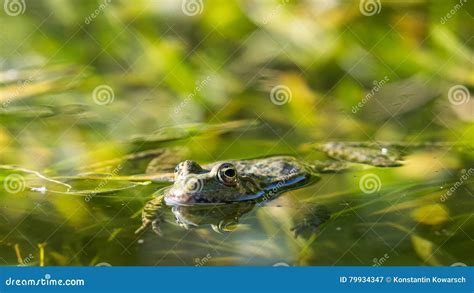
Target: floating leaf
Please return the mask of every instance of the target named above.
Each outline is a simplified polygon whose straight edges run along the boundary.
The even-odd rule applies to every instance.
[[[401,164],[402,156],[400,152],[394,148],[381,145],[379,146],[365,146],[352,143],[338,142],[328,142],[330,143],[316,144],[315,143],[314,148],[325,153],[327,155],[332,158],[351,162],[367,164],[375,166],[386,167],[400,166]]]
[[[449,214],[446,208],[441,204],[433,204],[429,205],[415,209],[411,215],[414,220],[420,223],[428,225],[438,225],[443,223],[448,220]]]
[[[237,131],[243,131],[255,127],[259,125],[257,121],[243,120],[239,120],[218,124],[196,123],[160,128],[155,133],[147,135],[139,135],[133,136],[130,140],[135,143],[152,142],[163,142],[179,140],[203,134],[209,135],[210,134],[219,134]]]
[[[414,199],[415,200],[402,201],[398,203],[390,205],[389,207],[379,210],[373,213],[374,215],[385,214],[391,212],[402,211],[402,210],[418,208],[428,201],[433,201],[439,199],[440,199],[443,194],[444,193],[438,192],[434,192],[434,193]]]
[[[52,107],[44,106],[11,106],[5,108],[0,111],[0,117],[12,117],[16,119],[21,118],[39,118],[52,116],[56,113]]]
[[[426,264],[439,266],[440,265],[449,265],[455,262],[455,258],[450,254],[445,251],[439,246],[435,244],[427,239],[415,234],[411,235],[411,241],[413,245],[414,249],[416,253]]]
[[[416,235],[412,235],[411,238],[412,243],[416,253],[422,260],[428,264],[433,265],[441,265],[434,255],[434,244],[430,241],[426,239]]]

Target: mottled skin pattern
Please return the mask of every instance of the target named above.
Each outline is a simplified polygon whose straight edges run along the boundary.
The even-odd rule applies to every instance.
[[[277,186],[280,192],[289,188],[287,187],[300,185],[309,179],[310,175],[307,168],[304,166],[293,157],[282,156],[252,160],[216,162],[212,164],[201,166],[195,162],[190,160],[180,163],[176,169],[174,185],[165,194],[164,198],[166,203],[174,205],[179,204],[187,205],[229,203],[256,199]],[[235,167],[236,173],[236,178],[233,184],[225,185],[219,178],[218,173],[221,167],[229,164]]]
[[[344,161],[371,165],[381,167],[393,167],[401,165],[400,161],[402,157],[399,151],[394,148],[381,146],[382,147],[366,147],[355,144],[332,142],[330,143],[320,144],[316,146],[317,149],[325,153],[330,157],[335,159]]]
[[[356,163],[382,167],[399,166],[402,158],[400,152],[390,145],[378,146],[367,146],[351,143],[327,143],[314,146],[319,150],[335,160],[324,162],[319,161],[309,165],[289,156],[279,156],[249,160],[234,160],[209,164],[201,166],[194,161],[188,160],[179,164],[176,168],[172,186],[146,204],[142,216],[143,226],[136,231],[139,232],[151,224],[155,232],[160,233],[159,225],[164,221],[164,204],[172,206],[178,223],[186,227],[197,223],[193,220],[189,220],[189,215],[204,215],[207,211],[196,211],[188,208],[194,207],[264,201],[272,199],[285,191],[303,186],[318,174],[340,172],[349,169],[352,164]],[[306,220],[301,224],[295,227],[295,235],[307,227],[316,228],[330,217],[328,212],[317,212],[321,215],[310,221]]]
[[[137,233],[143,230],[151,224],[154,231],[160,235],[160,224],[164,222],[164,205],[172,205],[178,223],[184,226],[190,226],[183,218],[183,211],[189,214],[190,210],[178,207],[212,206],[242,202],[254,202],[272,199],[283,192],[306,184],[312,176],[317,174],[312,174],[309,168],[293,157],[285,156],[277,156],[261,159],[218,162],[202,166],[194,161],[188,160],[177,165],[175,172],[174,184],[157,197],[148,202],[145,206],[142,215],[142,226],[138,229]],[[225,184],[219,174],[223,167],[235,170],[235,178],[231,184]]]

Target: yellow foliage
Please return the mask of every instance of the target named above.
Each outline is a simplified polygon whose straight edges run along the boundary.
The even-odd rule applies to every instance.
[[[448,211],[443,204],[433,204],[418,208],[413,211],[411,215],[414,220],[420,223],[428,225],[438,225],[443,223],[447,221],[449,216]]]

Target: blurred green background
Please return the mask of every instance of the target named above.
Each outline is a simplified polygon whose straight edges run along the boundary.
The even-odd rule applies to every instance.
[[[39,171],[50,176],[63,176],[98,170],[89,167],[99,162],[112,160],[112,165],[99,171],[126,174],[144,173],[144,164],[131,164],[117,171],[114,161],[134,152],[173,147],[186,149],[184,157],[203,162],[283,154],[290,154],[306,160],[320,159],[319,155],[301,150],[302,143],[338,140],[427,142],[446,141],[474,145],[474,104],[470,93],[474,87],[473,30],[473,1],[291,1],[175,1],[129,1],[1,0],[0,28],[0,164]],[[39,179],[30,173],[16,170],[26,178],[26,187],[14,195],[0,189],[0,264],[17,264],[29,254],[34,255],[32,264],[69,265],[93,265],[103,262],[120,265],[159,264],[196,264],[195,258],[208,257],[207,264],[248,264],[269,265],[282,260],[295,265],[321,264],[374,265],[374,259],[389,254],[392,265],[472,263],[474,257],[467,252],[473,248],[472,195],[473,179],[463,182],[459,197],[450,198],[451,206],[425,199],[439,198],[439,188],[448,188],[473,165],[472,153],[452,154],[434,151],[415,155],[400,169],[375,171],[389,188],[385,198],[378,198],[372,208],[334,222],[320,242],[312,238],[294,240],[291,235],[281,232],[274,238],[275,228],[291,225],[287,210],[255,212],[248,217],[249,228],[244,224],[231,237],[215,235],[207,228],[190,235],[189,241],[179,241],[184,232],[177,228],[164,243],[149,235],[145,240],[132,234],[141,208],[159,186],[138,186],[125,182],[106,182],[105,195],[86,202],[83,198],[97,188],[97,183],[74,182],[75,194],[68,194],[63,186]],[[336,213],[358,193],[358,175],[349,174],[324,180],[315,187],[294,192],[299,199],[315,194]],[[374,225],[364,234],[357,226],[340,238],[340,231],[355,222],[361,224],[394,203],[388,194],[423,183],[428,185],[402,194],[405,214],[392,215],[388,221],[398,232],[375,231]],[[444,219],[419,225],[416,214],[429,211]],[[374,245],[371,238],[358,242],[361,236],[373,232],[380,245]],[[357,194],[357,203],[373,202],[371,196]],[[40,243],[47,243],[45,260],[40,261]],[[446,255],[433,257],[443,245],[448,245]],[[53,193],[30,190],[46,185]],[[246,259],[258,246],[267,249]],[[244,124],[221,124],[247,118]],[[11,174],[11,170],[1,170],[2,180]],[[196,248],[197,242],[205,243],[204,247]]]

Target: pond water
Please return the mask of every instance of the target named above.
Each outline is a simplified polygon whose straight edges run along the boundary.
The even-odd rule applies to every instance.
[[[180,1],[81,1],[80,7],[73,1],[19,1],[21,10],[11,12],[4,4],[0,17],[0,47],[0,265],[75,265],[92,266],[181,265],[194,266],[227,265],[299,266],[314,265],[474,265],[474,121],[472,43],[472,17],[463,6],[451,11],[458,1],[383,1],[374,13],[365,11],[358,1],[198,1],[200,10],[190,12]],[[395,149],[377,145],[381,142],[402,142],[411,146],[403,148],[401,166],[380,167],[358,164],[346,172],[321,174],[319,179],[265,202],[191,210],[167,207],[161,237],[149,229],[137,234],[144,205],[171,183],[150,181],[150,174],[171,174],[178,162],[195,159],[200,164],[287,154],[309,164],[329,160],[327,155],[311,146],[332,141],[356,141],[373,144],[381,154],[390,155]],[[294,228],[327,216],[331,217],[314,230],[306,229],[295,238]],[[199,226],[186,228],[176,223],[175,213]],[[426,142],[439,145],[422,148]]]
[[[2,194],[2,260],[9,265],[18,264],[18,258],[30,256],[32,264],[40,264],[39,250],[44,252],[43,263],[47,265],[281,265],[447,265],[473,262],[470,250],[474,228],[472,224],[473,194],[472,170],[462,163],[463,153],[451,149],[415,150],[405,158],[405,165],[398,167],[363,167],[344,173],[324,174],[308,186],[284,193],[277,198],[254,206],[244,204],[237,209],[218,206],[196,213],[180,211],[201,225],[187,229],[177,224],[171,206],[166,211],[167,224],[162,225],[162,236],[155,234],[151,229],[139,234],[133,233],[141,224],[140,213],[145,203],[168,184],[132,182],[124,180],[112,180],[123,174],[142,174],[138,170],[147,164],[153,156],[123,160],[118,164],[115,160],[95,165],[112,170],[100,180],[63,179],[72,189],[18,170],[2,173],[20,175],[18,185],[7,177],[11,192]],[[322,160],[325,156],[314,151],[295,152],[298,147],[270,139],[258,141],[254,139],[274,126],[266,125],[249,130],[243,129],[214,137],[180,139],[169,146],[159,149],[173,149],[173,155],[179,154],[175,147],[188,147],[193,155],[183,154],[183,158],[205,163],[212,157],[222,160],[232,158],[266,156],[286,151],[307,162]],[[295,237],[291,230],[318,206],[325,206],[332,217],[312,233],[310,229]],[[223,145],[213,150],[205,147],[211,139],[213,145]],[[211,224],[225,227],[218,232],[213,230]],[[166,158],[169,164],[173,159]]]

